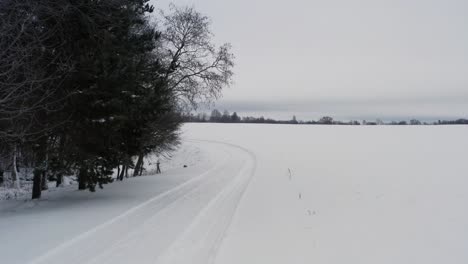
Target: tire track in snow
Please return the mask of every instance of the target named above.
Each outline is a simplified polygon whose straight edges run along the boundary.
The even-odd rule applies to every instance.
[[[190,186],[196,183],[201,180],[212,172],[223,167],[229,160],[229,156],[221,161],[216,163],[214,166],[203,173],[172,188],[128,210],[114,218],[111,219],[87,231],[72,239],[65,242],[59,246],[47,252],[43,255],[29,262],[31,264],[52,263],[54,257],[62,251],[71,248],[76,244],[109,227],[114,224],[116,224],[120,221],[124,221],[127,217],[133,216],[153,203],[159,202],[161,200],[173,194],[176,194],[180,192],[184,192],[184,190],[190,188]]]
[[[165,192],[158,195],[112,219],[68,241],[29,263],[49,263],[136,263],[154,263],[159,256],[159,263],[177,263],[178,258],[173,257],[175,252],[182,247],[185,251],[189,249],[190,254],[185,254],[190,261],[181,263],[208,263],[214,259],[214,255],[235,212],[238,203],[255,169],[256,162],[254,154],[241,147],[222,142],[196,141],[227,147],[229,156],[205,172]],[[231,180],[229,173],[236,172],[236,164],[229,164],[239,161],[239,154],[232,149],[241,150],[245,155],[240,155],[241,159],[247,157],[246,161],[242,160],[244,165],[238,174]],[[189,221],[179,230],[171,227],[171,220],[177,221],[178,218],[193,216],[195,220]],[[206,246],[198,250],[191,241],[198,241],[204,239]],[[193,209],[187,209],[183,206],[189,203],[194,204]],[[201,262],[193,262],[193,260],[198,258]],[[127,260],[128,254],[133,256]],[[210,187],[215,188],[214,194]],[[168,250],[167,246],[173,243]],[[206,191],[211,191],[209,196]]]
[[[222,189],[199,213],[195,219],[179,238],[156,262],[158,264],[180,264],[184,263],[199,264],[210,264],[215,262],[217,252],[237,210],[238,205],[254,174],[256,169],[256,157],[254,153],[240,146],[224,142],[201,140],[192,140],[192,141],[216,143],[225,145],[239,149],[249,154],[250,158],[231,182]]]
[[[93,264],[108,263],[105,259],[113,258],[116,253],[121,249],[125,249],[131,244],[137,244],[141,242],[141,237],[146,235],[147,231],[154,229],[153,226],[158,226],[159,218],[165,217],[166,211],[171,210],[177,210],[180,201],[186,200],[200,192],[200,191],[207,182],[203,181],[198,181],[196,185],[193,186],[189,189],[178,192],[172,197],[167,197],[173,200],[166,199],[160,202],[162,203],[161,208],[145,208],[145,212],[147,213],[149,218],[141,222],[138,227],[130,231],[117,240],[112,242],[101,252],[89,260],[82,264]]]

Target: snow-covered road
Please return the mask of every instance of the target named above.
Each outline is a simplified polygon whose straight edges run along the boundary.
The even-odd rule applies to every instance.
[[[202,153],[208,157],[195,166],[184,169],[176,169],[160,176],[151,176],[132,179],[125,183],[113,183],[95,194],[75,192],[62,196],[58,195],[47,197],[37,205],[29,202],[11,207],[0,212],[0,256],[10,264],[19,263],[66,263],[111,264],[128,263],[195,263],[205,264],[213,262],[217,250],[245,189],[253,174],[256,164],[254,155],[242,148],[224,143],[192,140],[186,144],[198,147]]]

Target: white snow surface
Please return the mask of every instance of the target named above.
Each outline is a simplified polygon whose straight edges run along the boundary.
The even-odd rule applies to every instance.
[[[396,263],[403,264],[468,263],[468,176],[465,168],[468,155],[468,126],[321,126],[230,124],[186,124],[183,128],[183,144],[171,159],[162,161],[163,174],[152,175],[154,156],[147,159],[148,175],[110,184],[94,193],[76,191],[68,188],[46,193],[40,201],[9,200],[0,202],[0,263],[82,263],[111,264],[128,263],[256,264],[349,263],[353,264]]]

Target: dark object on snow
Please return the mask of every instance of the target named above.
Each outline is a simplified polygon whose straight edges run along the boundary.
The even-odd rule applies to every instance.
[[[185,168],[187,168],[187,165],[182,166]]]
[[[32,200],[33,199],[37,199],[41,198],[42,184],[43,171],[40,169],[36,168],[33,173],[34,174],[33,179]]]
[[[157,165],[156,174],[160,174],[161,172],[160,168],[160,164],[159,159],[156,164]]]

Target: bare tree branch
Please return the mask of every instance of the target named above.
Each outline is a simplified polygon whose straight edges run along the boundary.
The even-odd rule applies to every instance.
[[[161,53],[164,54],[164,63],[166,70],[165,77],[171,90],[178,96],[180,104],[196,107],[199,103],[211,101],[219,97],[223,88],[231,84],[233,63],[234,56],[230,51],[231,47],[229,44],[225,44],[216,49],[212,40],[213,35],[210,30],[210,23],[209,18],[201,14],[191,7],[178,7],[171,5],[171,10],[169,14],[161,12],[163,19],[163,25]]]

